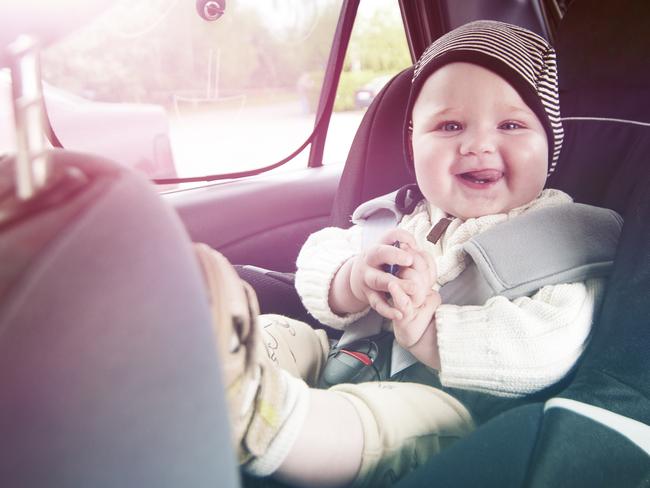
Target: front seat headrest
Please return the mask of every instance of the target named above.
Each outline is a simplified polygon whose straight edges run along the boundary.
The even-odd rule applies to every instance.
[[[177,216],[166,206],[144,178],[120,166],[91,156],[58,151],[52,153],[52,165],[59,170],[71,170],[82,174],[86,182],[45,205],[35,205],[4,225],[0,232],[0,261],[4,263],[0,275],[0,428],[4,448],[0,457],[0,478],[5,486],[237,486],[237,470],[229,438],[228,419],[212,330],[210,310],[202,278],[189,241]],[[0,159],[0,182],[7,197],[13,158]]]

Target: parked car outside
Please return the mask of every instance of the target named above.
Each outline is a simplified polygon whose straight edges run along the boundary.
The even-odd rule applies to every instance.
[[[355,107],[358,109],[366,108],[371,104],[375,97],[392,77],[394,75],[384,75],[375,78],[363,86],[355,92]]]

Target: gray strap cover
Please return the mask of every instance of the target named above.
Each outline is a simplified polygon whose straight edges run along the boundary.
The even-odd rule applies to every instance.
[[[568,203],[529,212],[498,225],[472,238],[465,244],[464,248],[473,261],[460,276],[440,289],[444,302],[462,305],[481,305],[491,296],[501,295],[510,299],[531,295],[545,285],[583,281],[587,279],[606,276],[611,268],[623,222],[622,217],[612,210],[582,204]]]

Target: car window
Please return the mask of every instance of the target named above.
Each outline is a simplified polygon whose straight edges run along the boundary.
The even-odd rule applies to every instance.
[[[64,148],[97,154],[137,169],[152,179],[185,178],[245,171],[268,166],[291,155],[311,133],[342,0],[227,0],[202,1],[176,0],[118,0],[86,24],[43,50],[41,55],[44,96],[53,131]],[[322,163],[343,163],[364,111],[388,80],[411,62],[397,0],[361,1],[336,96]],[[0,151],[12,150],[11,111],[8,107],[0,118]],[[309,147],[276,171],[306,167]],[[9,100],[8,75],[0,77],[3,104]],[[204,20],[211,7],[217,20]]]
[[[84,27],[42,52],[42,67],[48,113],[55,132],[64,147],[94,152],[136,168],[153,178],[189,177],[253,169],[271,164],[289,155],[305,141],[313,129],[316,107],[342,0],[276,0],[272,1],[238,0],[199,2],[184,0],[118,0],[107,10]],[[218,20],[207,21],[202,18],[201,4],[216,11],[225,4],[225,10]],[[303,151],[288,166],[306,166],[308,151]]]
[[[351,144],[365,111],[377,94],[392,77],[412,63],[398,3],[394,0],[374,0],[360,3],[338,88],[324,153],[324,164],[345,162]]]

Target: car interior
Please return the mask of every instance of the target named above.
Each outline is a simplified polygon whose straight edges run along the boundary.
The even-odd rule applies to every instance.
[[[230,443],[226,409],[207,298],[190,243],[203,242],[224,253],[257,291],[262,313],[280,313],[314,323],[293,288],[296,255],[308,234],[327,225],[349,227],[351,214],[360,203],[413,182],[404,162],[402,131],[412,68],[399,72],[371,102],[358,129],[343,169],[318,163],[347,43],[359,0],[345,1],[342,6],[311,144],[310,166],[292,174],[263,174],[214,182],[199,188],[158,194],[148,180],[113,162],[61,148],[39,153],[29,152],[30,144],[0,159],[0,386],[0,430],[3,434],[0,479],[4,486],[280,486],[270,480],[241,479]],[[553,19],[541,2],[467,2],[399,0],[414,59],[439,35],[470,20],[487,17],[517,23],[547,36],[557,48],[565,139],[557,171],[548,178],[547,186],[568,192],[576,201],[617,210],[625,219],[614,267],[588,349],[576,367],[546,398],[537,398],[490,421],[406,477],[397,486],[618,486],[648,486],[650,482],[650,378],[648,360],[650,312],[647,296],[650,285],[650,174],[647,163],[650,147],[650,9],[645,1],[597,2],[573,0],[561,19]],[[16,183],[46,153],[49,176],[29,197],[20,197]]]

